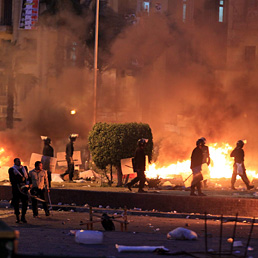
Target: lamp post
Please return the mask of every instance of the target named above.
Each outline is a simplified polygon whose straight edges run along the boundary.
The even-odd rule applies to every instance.
[[[97,110],[97,84],[98,66],[98,40],[99,22],[99,0],[96,0],[96,12],[95,35],[95,40],[94,57],[94,85],[93,102],[93,124],[94,126],[96,122]]]

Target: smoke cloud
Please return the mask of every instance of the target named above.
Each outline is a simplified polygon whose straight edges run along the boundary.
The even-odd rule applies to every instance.
[[[113,43],[109,55],[104,55],[105,61],[109,67],[119,67],[115,74],[111,68],[108,72],[100,74],[98,89],[98,98],[99,108],[108,115],[99,117],[99,121],[124,122],[144,122],[149,123],[153,131],[155,148],[154,156],[161,166],[169,163],[189,159],[197,139],[203,136],[207,139],[207,143],[226,142],[234,146],[236,141],[240,139],[247,139],[247,144],[245,149],[247,162],[252,167],[258,165],[256,159],[258,139],[256,135],[258,102],[257,101],[258,90],[256,84],[258,75],[254,66],[251,70],[241,63],[236,69],[237,72],[225,73],[226,64],[221,61],[226,59],[223,50],[226,44],[217,25],[212,28],[210,23],[206,22],[205,6],[200,3],[198,17],[194,17],[196,25],[184,23],[175,19],[178,15],[171,16],[155,13],[141,16],[137,24],[125,28]],[[81,141],[77,146],[85,146],[87,141],[87,135],[92,126],[93,98],[92,92],[93,86],[91,69],[84,66],[79,66],[68,67],[63,64],[63,57],[69,53],[66,42],[71,39],[75,42],[81,42],[88,37],[87,28],[94,18],[91,14],[78,16],[65,8],[55,15],[45,17],[38,33],[44,33],[47,37],[47,54],[52,51],[54,55],[44,72],[48,82],[46,88],[35,87],[23,102],[22,109],[23,122],[19,126],[26,136],[26,142],[34,142],[29,146],[27,145],[20,149],[28,148],[29,153],[39,151],[41,147],[39,141],[31,141],[42,135],[47,135],[52,138],[56,151],[63,151],[69,133],[79,133]],[[76,55],[92,61],[92,53],[82,44],[76,50]],[[72,108],[78,111],[73,117],[69,112]],[[104,46],[100,44],[99,54],[103,53]],[[50,24],[55,30],[50,29]]]

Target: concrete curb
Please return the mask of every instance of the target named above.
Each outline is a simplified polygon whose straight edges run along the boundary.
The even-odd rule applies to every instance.
[[[234,217],[238,213],[239,217],[249,218],[252,217],[258,217],[258,199],[207,196],[203,197],[187,196],[177,196],[162,194],[150,193],[144,194],[125,192],[108,192],[80,190],[62,189],[52,189],[51,190],[51,200],[54,207],[59,203],[66,204],[65,206],[72,206],[74,210],[77,207],[85,207],[86,204],[95,207],[109,207],[112,209],[120,209],[126,206],[128,210],[131,210],[139,212],[143,211],[162,212],[169,214],[190,214],[212,214],[218,216],[222,214],[225,216],[230,216]],[[2,200],[11,200],[12,195],[10,186],[0,186],[0,195]]]
[[[179,213],[152,211],[127,210],[127,215],[138,216],[160,217],[161,218],[169,218],[192,219],[198,219],[202,220],[206,219],[204,214],[180,213]],[[88,207],[84,207],[68,205],[52,205],[52,210],[57,211],[69,211],[85,213],[89,213],[89,209]],[[106,213],[111,215],[116,213],[119,214],[123,213],[123,209],[119,209],[101,208],[93,207],[92,209],[94,213],[103,214],[101,213]],[[238,222],[248,223],[252,223],[253,218],[247,217],[238,217]],[[8,201],[0,201],[0,208],[13,209]],[[235,216],[223,216],[223,223],[227,222],[231,222],[235,221]],[[207,214],[207,220],[221,220],[221,216],[211,215],[212,214]],[[258,219],[255,219],[254,223],[258,223]],[[30,210],[31,208],[31,204],[29,204]]]

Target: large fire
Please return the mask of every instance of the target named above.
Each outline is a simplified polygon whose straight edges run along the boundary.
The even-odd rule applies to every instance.
[[[209,149],[211,161],[209,168],[210,172],[210,178],[231,178],[232,174],[233,165],[234,159],[230,157],[230,154],[233,149],[229,144],[225,143],[220,144],[220,146],[216,143],[209,145]],[[192,172],[190,168],[190,159],[182,162],[177,162],[176,164],[172,164],[166,167],[158,167],[157,164],[150,164],[146,172],[146,178],[155,178],[159,177],[164,179],[168,179],[172,178],[176,175],[181,175],[184,181],[190,176]],[[247,168],[247,174],[249,179],[251,180],[258,177],[256,171],[248,170]]]
[[[0,148],[0,167],[6,165],[10,160],[10,156],[6,156],[5,154],[5,150],[2,146],[2,148]]]

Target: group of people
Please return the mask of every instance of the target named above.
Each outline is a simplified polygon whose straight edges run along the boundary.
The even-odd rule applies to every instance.
[[[27,222],[25,217],[28,204],[28,195],[25,191],[30,192],[32,199],[32,209],[34,217],[38,217],[38,200],[42,201],[43,206],[46,216],[50,216],[46,194],[47,192],[49,197],[50,188],[51,174],[49,162],[44,162],[44,167],[41,161],[35,161],[35,168],[28,173],[28,170],[26,166],[22,166],[19,158],[14,158],[14,165],[9,170],[9,175],[12,186],[12,191],[13,195],[12,202],[17,223],[21,222],[25,223]],[[208,147],[206,144],[206,139],[203,137],[196,141],[196,146],[192,152],[191,159],[192,179],[190,196],[206,196],[202,191],[202,180],[205,186],[206,180],[205,174],[209,171],[208,167],[211,161]],[[131,191],[132,191],[131,187],[139,181],[139,187],[138,192],[141,193],[147,192],[143,190],[146,179],[145,172],[146,168],[145,147],[149,139],[138,139],[135,155],[133,159],[133,169],[138,175],[130,182],[125,185]],[[243,151],[244,142],[240,139],[236,145],[230,156],[234,158],[233,172],[231,180],[231,189],[236,190],[234,186],[237,174],[241,177],[248,190],[254,188],[247,177],[244,162],[244,149]],[[69,176],[69,182],[73,182],[74,166],[73,154],[74,150],[74,143],[78,135],[72,134],[69,138],[69,142],[66,147],[66,159],[68,168],[66,172],[61,174],[62,180],[67,173]],[[47,137],[44,141],[43,155],[45,156],[54,157],[54,151],[51,145],[51,139]],[[22,201],[22,213],[20,218],[19,201]]]
[[[14,212],[16,216],[16,223],[21,223],[19,222],[27,223],[25,216],[27,211],[28,201],[28,197],[31,196],[32,207],[33,215],[36,219],[38,216],[38,201],[42,202],[43,207],[46,217],[50,215],[48,204],[49,200],[49,194],[51,186],[51,175],[50,158],[54,156],[54,150],[51,144],[51,139],[48,137],[42,137],[43,142],[44,140],[43,156],[41,161],[36,161],[34,169],[28,172],[28,168],[26,166],[22,166],[19,158],[14,158],[14,165],[10,167],[8,171],[10,180],[12,187],[12,205],[14,208]],[[74,143],[79,134],[71,134],[69,137],[69,142],[66,146],[66,153],[67,169],[65,173],[60,175],[64,181],[64,175],[69,174],[69,182],[73,182],[74,170],[74,159],[73,161]],[[21,218],[20,216],[19,203],[21,201],[22,205],[21,214]]]
[[[208,166],[210,165],[210,161],[209,148],[205,145],[207,140],[203,137],[198,139],[196,143],[196,148],[192,151],[191,160],[191,166],[193,177],[191,184],[191,190],[190,195],[193,196],[206,196],[202,191],[202,180],[205,184],[206,179],[203,177],[208,170]],[[244,149],[243,151],[244,143],[241,139],[236,144],[235,149],[231,152],[230,157],[234,158],[233,172],[231,180],[231,189],[236,191],[235,184],[237,175],[239,175],[245,184],[248,190],[251,190],[255,186],[251,185],[246,173],[246,169],[244,163]],[[197,195],[195,192],[197,189]]]
[[[207,179],[209,172],[209,166],[211,161],[210,157],[209,148],[206,144],[206,137],[199,138],[196,143],[196,147],[192,152],[191,161],[192,178],[190,196],[206,196],[202,191],[202,184],[207,187]],[[143,138],[138,140],[138,144],[133,161],[133,168],[137,175],[132,181],[126,184],[126,187],[131,191],[132,186],[138,182],[139,182],[139,187],[138,192],[141,193],[147,192],[143,190],[146,179],[145,173],[146,165],[145,153],[144,149],[148,141],[149,140]],[[239,140],[236,145],[235,149],[231,152],[230,156],[234,158],[233,172],[231,180],[231,189],[236,191],[235,184],[237,175],[239,175],[245,184],[248,190],[254,189],[254,186],[250,184],[250,182],[247,176],[245,167],[244,162],[244,149],[243,151],[244,142],[241,140]]]
[[[26,215],[28,203],[28,193],[29,191],[32,197],[32,209],[34,218],[38,217],[38,197],[42,200],[43,207],[46,216],[49,216],[50,214],[47,201],[46,200],[46,193],[50,193],[47,171],[43,170],[43,166],[41,161],[35,161],[35,168],[28,173],[28,170],[26,166],[22,166],[19,158],[15,158],[13,166],[9,168],[9,176],[12,187],[12,205],[14,208],[14,212],[16,216],[16,223],[22,222],[27,223],[25,215]],[[20,218],[19,202],[22,201],[22,213]]]

